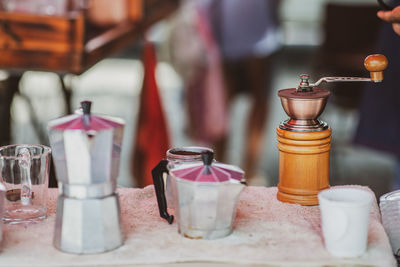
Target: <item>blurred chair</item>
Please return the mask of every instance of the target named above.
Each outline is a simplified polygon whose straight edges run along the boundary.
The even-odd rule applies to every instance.
[[[318,49],[315,62],[313,62],[315,79],[316,80],[324,76],[344,76],[369,77],[369,73],[364,69],[363,61],[367,55],[377,53],[375,45],[382,22],[377,17],[378,6],[374,5],[354,3],[328,3],[325,8],[325,16],[323,28],[324,40],[322,46]],[[345,177],[341,174],[338,161],[343,157],[350,142],[356,125],[356,120],[365,84],[366,83],[350,82],[348,83],[334,83],[322,85],[326,88],[329,88],[331,92],[328,108],[331,108],[330,117],[329,122],[334,129],[334,136],[332,144],[331,157],[331,171],[335,180],[335,184],[345,183]]]
[[[379,9],[376,5],[349,3],[327,3],[325,10],[325,19],[323,29],[323,33],[325,37],[324,41],[317,54],[317,59],[315,66],[319,76],[367,76],[368,72],[363,68],[363,60],[367,55],[375,53],[375,45],[379,30],[381,26],[381,21],[377,18],[376,13]],[[353,109],[358,108],[364,83],[334,83],[329,85],[332,92],[331,100],[333,104],[343,108]]]

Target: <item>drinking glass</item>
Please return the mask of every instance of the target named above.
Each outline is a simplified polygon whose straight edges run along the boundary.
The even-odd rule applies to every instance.
[[[391,192],[385,194],[380,197],[380,202],[379,204],[381,212],[382,221],[386,232],[389,238],[390,243],[394,254],[398,257],[400,256],[400,189],[395,191]]]
[[[41,145],[9,145],[0,147],[0,171],[1,178],[6,188],[6,194],[5,207],[3,217],[4,222],[12,224],[25,223],[40,221],[46,218],[46,207],[48,186],[51,148]]]

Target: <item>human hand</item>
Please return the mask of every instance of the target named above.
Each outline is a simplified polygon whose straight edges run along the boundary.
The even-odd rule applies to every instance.
[[[378,11],[377,16],[381,19],[388,22],[392,23],[393,30],[399,35],[400,35],[400,6],[397,6],[397,7],[390,11]]]

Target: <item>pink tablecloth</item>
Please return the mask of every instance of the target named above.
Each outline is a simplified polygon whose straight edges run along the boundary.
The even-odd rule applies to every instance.
[[[379,210],[375,201],[371,213],[367,252],[359,258],[343,259],[334,258],[324,248],[321,230],[319,206],[308,207],[279,202],[276,198],[277,187],[248,187],[242,192],[239,203],[233,232],[230,236],[217,240],[192,240],[178,236],[176,223],[170,225],[160,218],[158,211],[153,186],[142,189],[133,189],[123,188],[119,189],[123,224],[127,239],[124,246],[110,252],[94,255],[73,255],[60,252],[52,246],[56,202],[58,191],[50,188],[48,200],[48,219],[40,223],[26,226],[5,226],[3,250],[0,255],[0,266],[124,266],[136,264],[152,264],[192,262],[256,264],[314,266],[325,265],[343,265],[396,266],[387,236],[381,223]]]

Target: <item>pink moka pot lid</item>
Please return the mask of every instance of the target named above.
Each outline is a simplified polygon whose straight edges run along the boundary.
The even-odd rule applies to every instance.
[[[73,130],[96,131],[94,132],[105,130],[121,127],[125,124],[121,119],[103,115],[91,114],[91,106],[92,102],[88,101],[81,101],[81,107],[82,113],[78,111],[76,114],[71,115],[54,120],[49,128],[62,131],[67,130]]]
[[[241,183],[245,183],[244,171],[239,168],[235,166],[221,163],[213,162],[213,152],[206,152],[202,154],[203,164],[199,164],[191,165],[187,167],[180,168],[169,170],[173,175],[178,178],[194,182],[224,182],[232,180],[236,180]]]

